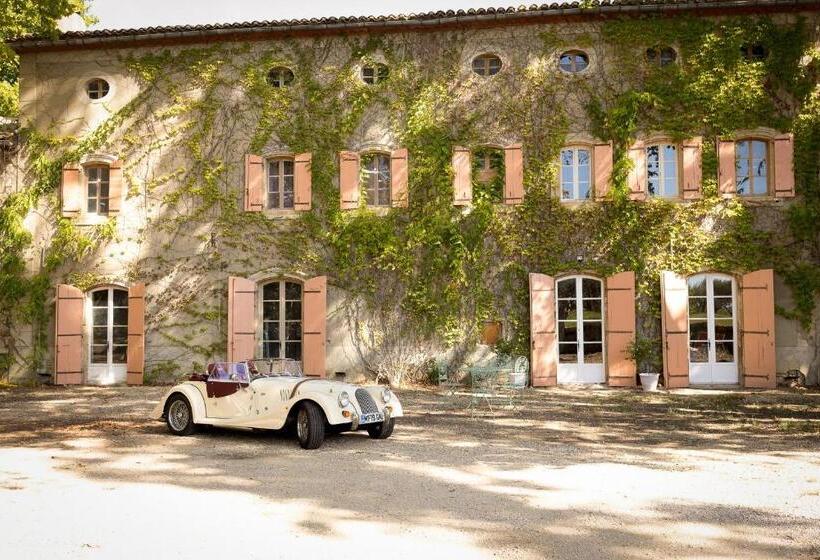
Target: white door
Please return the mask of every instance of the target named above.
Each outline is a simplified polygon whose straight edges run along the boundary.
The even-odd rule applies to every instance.
[[[738,384],[736,320],[736,288],[734,280],[729,276],[717,274],[699,274],[688,279],[689,335],[690,384]]]
[[[605,379],[604,362],[602,281],[588,277],[570,277],[556,281],[557,304],[558,348],[559,355],[558,372],[558,383],[603,383]]]
[[[105,384],[124,383],[126,379],[128,303],[128,290],[110,287],[93,290],[88,296],[86,317],[90,317],[88,338],[89,342],[89,358],[87,384]]]

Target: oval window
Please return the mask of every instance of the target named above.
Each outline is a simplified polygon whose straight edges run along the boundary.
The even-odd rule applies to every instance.
[[[86,87],[86,92],[89,98],[93,100],[101,99],[107,96],[110,90],[110,84],[105,80],[98,77],[87,82]]]
[[[564,72],[575,73],[581,72],[589,66],[589,58],[587,54],[581,51],[568,51],[560,55],[559,62],[559,66]]]
[[[361,80],[368,84],[377,84],[382,82],[388,78],[389,74],[389,69],[385,64],[379,63],[364,65],[361,70]]]
[[[666,47],[658,48],[655,47],[646,49],[646,57],[648,62],[662,67],[674,63],[677,57],[676,51],[670,47]]]
[[[267,80],[270,85],[274,87],[285,87],[290,85],[294,79],[294,74],[292,70],[286,67],[277,67],[270,70],[267,77]]]
[[[491,76],[496,74],[502,69],[502,60],[496,55],[487,53],[480,55],[474,58],[472,62],[472,68],[475,73],[481,76]]]

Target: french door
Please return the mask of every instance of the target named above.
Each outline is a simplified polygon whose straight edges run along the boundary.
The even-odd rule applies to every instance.
[[[719,274],[700,274],[688,278],[688,293],[690,384],[738,384],[736,310],[736,285],[731,277]]]
[[[90,317],[89,326],[89,358],[87,382],[91,384],[105,384],[122,383],[126,381],[127,367],[128,291],[120,288],[109,287],[93,290],[88,296],[86,317]]]
[[[605,379],[604,358],[602,282],[598,279],[580,276],[561,279],[556,282],[558,339],[558,383],[604,383]]]

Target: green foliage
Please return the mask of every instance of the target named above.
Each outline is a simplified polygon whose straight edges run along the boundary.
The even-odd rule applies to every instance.
[[[820,284],[819,212],[820,104],[816,87],[818,62],[804,22],[774,24],[768,17],[737,19],[623,19],[602,23],[602,39],[585,33],[572,38],[574,44],[605,43],[613,71],[585,80],[557,76],[525,56],[509,61],[509,69],[488,80],[461,75],[463,36],[454,34],[448,47],[423,62],[406,59],[401,37],[347,38],[348,53],[329,63],[325,53],[339,49],[338,39],[318,40],[307,46],[292,40],[258,50],[243,44],[133,55],[123,62],[143,86],[136,99],[83,139],[33,139],[29,141],[34,179],[31,187],[7,199],[0,210],[0,293],[10,317],[24,315],[42,321],[49,278],[59,277],[66,262],[88,263],[94,251],[116,235],[115,221],[81,236],[68,220],[57,220],[42,272],[32,280],[25,277],[23,252],[32,242],[21,221],[37,201],[54,193],[62,162],[97,149],[116,151],[127,165],[136,166],[152,151],[170,147],[185,164],[142,183],[147,193],[159,192],[163,219],[147,225],[175,235],[207,222],[221,245],[249,256],[232,262],[217,251],[190,257],[201,265],[238,274],[259,271],[253,257],[275,246],[269,265],[304,273],[329,275],[332,284],[363,300],[374,313],[401,310],[407,332],[452,344],[474,341],[479,326],[490,317],[504,317],[506,338],[497,347],[509,354],[529,353],[527,272],[553,274],[586,272],[604,276],[627,269],[637,272],[642,350],[657,350],[659,276],[662,269],[690,273],[711,269],[738,273],[773,266],[794,291],[795,309],[780,311],[809,327]],[[795,132],[798,197],[786,217],[772,223],[770,208],[717,197],[715,136],[760,125]],[[393,138],[410,152],[408,208],[339,210],[338,155],[364,125],[386,114]],[[630,164],[626,151],[638,132],[665,131],[677,139],[703,135],[703,199],[697,201],[629,200],[625,183]],[[240,211],[236,169],[243,153],[261,153],[273,145],[312,153],[313,210],[286,222]],[[571,124],[588,121],[595,136],[614,142],[615,162],[609,201],[564,205],[557,198],[556,161]],[[497,204],[504,161],[495,155],[499,175],[488,183],[475,181],[473,206],[467,209],[453,206],[451,158],[453,146],[503,145],[512,140],[524,143],[526,198],[517,208]],[[378,58],[386,58],[391,74],[383,84],[365,85],[356,77],[356,64]],[[662,67],[648,65],[641,54],[648,46],[676,46],[680,63]],[[159,253],[141,262],[135,277],[168,275],[176,265]],[[288,88],[271,88],[266,80],[268,68],[281,64],[297,68],[295,82]],[[168,340],[206,359],[222,347],[196,345],[191,337],[160,331]],[[760,62],[742,59],[739,47],[756,41],[771,47],[770,57]],[[557,34],[543,33],[542,51],[527,54],[548,59],[564,40]],[[193,323],[221,318],[221,312],[183,304]],[[154,119],[167,131],[160,138],[143,124]],[[135,181],[128,196],[140,193]]]

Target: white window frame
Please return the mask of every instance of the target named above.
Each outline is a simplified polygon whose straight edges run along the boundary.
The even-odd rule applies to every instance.
[[[392,180],[391,157],[390,153],[377,150],[371,150],[360,153],[360,188],[368,207],[375,208],[386,208],[391,207],[393,194],[392,189]],[[374,172],[366,168],[365,160],[371,157],[381,157],[386,158],[387,162],[388,175],[387,180],[387,201],[383,204],[375,203],[371,204],[369,198],[369,185],[370,177]],[[376,200],[378,200],[378,178],[377,176],[376,195]],[[378,175],[378,166],[375,174]]]
[[[644,149],[644,155],[646,163],[646,188],[647,196],[658,198],[674,199],[681,197],[681,148],[679,144],[672,142],[659,140],[647,143]],[[675,194],[669,194],[665,192],[666,187],[666,178],[664,148],[671,145],[675,151],[674,164],[675,162]],[[651,193],[649,187],[650,180],[649,173],[649,150],[654,147],[658,147],[658,180],[659,186],[664,192],[660,193]]]
[[[563,202],[582,202],[594,199],[593,172],[593,150],[591,146],[583,145],[569,145],[561,148],[559,156],[559,180],[560,200]],[[563,177],[563,171],[564,167],[563,160],[563,152],[569,150],[573,150],[573,161],[572,168],[573,172],[572,195],[570,198],[564,198]],[[585,150],[588,154],[588,196],[585,198],[580,197],[578,175],[579,165],[578,150]]]
[[[266,174],[265,175],[265,209],[269,211],[285,211],[294,210],[295,206],[296,189],[295,180],[295,161],[293,156],[289,155],[279,155],[266,158],[265,163]],[[286,161],[292,162],[292,169],[291,178],[293,189],[293,194],[290,206],[284,206],[285,201],[284,190],[284,180],[287,175],[282,172],[279,176],[281,180],[280,182],[278,206],[275,207],[271,206],[271,202],[272,194],[270,188],[271,170],[275,163],[277,167]]]
[[[740,197],[744,198],[763,197],[770,196],[772,189],[772,151],[771,140],[765,138],[752,136],[739,138],[735,140],[734,166],[735,166],[735,193]],[[766,190],[762,193],[754,193],[755,176],[752,172],[753,150],[753,142],[759,142],[764,144],[765,150],[766,174]],[[749,154],[746,159],[749,169],[749,193],[738,193],[738,185],[740,177],[737,171],[739,158],[738,155],[738,148],[739,144],[745,142],[749,142]]]
[[[557,278],[555,282],[556,357],[558,366],[558,383],[604,383],[606,379],[606,317],[605,284],[602,279],[589,275],[572,275]],[[588,363],[584,362],[583,311],[583,279],[589,279],[598,282],[601,290],[599,298],[586,298],[600,300],[601,318],[599,322],[601,326],[601,362],[595,363]],[[559,319],[560,301],[569,299],[559,297],[558,284],[567,280],[575,280],[575,294],[572,300],[576,302],[576,362],[570,363],[560,363],[560,324],[568,322]]]
[[[258,283],[257,296],[259,301],[257,319],[259,330],[257,339],[259,343],[258,356],[265,357],[265,346],[267,342],[279,342],[280,346],[279,356],[271,356],[264,359],[280,359],[286,357],[286,343],[296,341],[287,339],[287,333],[286,302],[295,300],[286,300],[286,283],[300,284],[300,296],[301,312],[299,320],[300,328],[300,339],[301,349],[298,361],[302,363],[304,352],[304,282],[295,278],[285,277],[271,278]],[[264,300],[264,288],[272,284],[278,284],[279,296],[278,302],[279,308],[279,336],[278,340],[269,340],[265,338],[265,326],[264,303],[271,300]]]
[[[695,278],[702,277],[706,279],[706,309],[708,352],[708,362],[692,362],[691,357],[691,351],[687,352],[690,374],[690,384],[739,384],[738,365],[738,319],[737,282],[731,275],[718,273],[702,273],[690,276],[687,280],[687,347],[691,348],[691,324],[692,318],[689,309],[689,301],[690,297],[688,281]],[[733,362],[717,362],[716,357],[715,321],[714,306],[714,279],[729,280],[731,284],[732,294]]]

